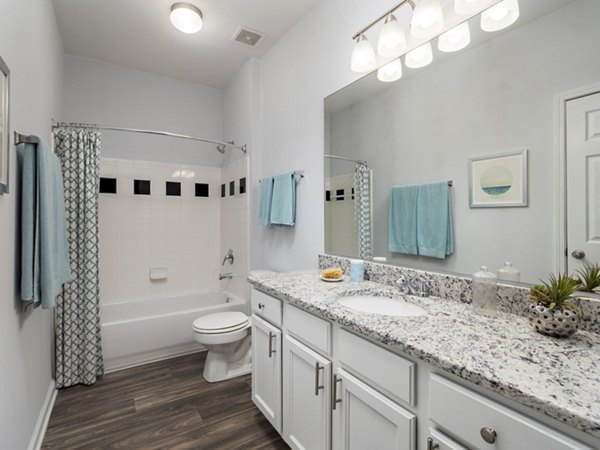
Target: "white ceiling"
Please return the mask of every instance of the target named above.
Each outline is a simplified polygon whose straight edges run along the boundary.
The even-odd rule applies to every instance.
[[[178,0],[53,0],[64,47],[66,53],[95,59],[186,81],[221,88],[250,57],[261,57],[296,23],[316,4],[318,0],[187,0],[200,8],[204,17],[204,26],[199,33],[190,35],[179,32],[169,22],[170,6]],[[251,48],[230,40],[240,25],[266,34],[258,48]]]

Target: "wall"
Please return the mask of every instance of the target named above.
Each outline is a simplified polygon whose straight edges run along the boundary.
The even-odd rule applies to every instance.
[[[324,119],[323,98],[359,77],[350,71],[350,59],[353,43],[351,37],[369,21],[397,4],[395,0],[372,2],[340,0],[321,0],[303,19],[298,22],[261,61],[260,98],[260,156],[257,169],[252,178],[252,192],[258,192],[258,178],[294,170],[305,170],[305,177],[298,183],[297,200],[297,226],[293,229],[278,227],[267,228],[258,226],[257,205],[253,202],[250,217],[252,222],[251,233],[252,250],[258,254],[252,260],[252,268],[268,268],[276,270],[290,270],[316,267],[318,253],[324,249],[323,174]]]
[[[65,60],[65,121],[93,123],[123,127],[151,129],[222,140],[223,130],[222,92],[218,89],[176,80],[89,59],[66,55]],[[212,144],[162,137],[112,131],[103,131],[102,154],[107,157],[217,166],[222,165],[223,157]]]
[[[556,180],[554,96],[558,93],[598,81],[600,63],[596,57],[600,32],[596,19],[600,14],[600,3],[586,0],[577,2],[471,49],[401,80],[330,117],[332,154],[367,160],[374,173],[374,254],[399,264],[464,273],[473,273],[484,263],[494,271],[508,260],[521,270],[523,280],[534,283],[556,269]],[[448,179],[455,181],[452,190],[454,208],[455,254],[443,260],[388,253],[388,194],[391,186]],[[470,209],[468,195],[468,158],[475,156],[490,155],[520,149],[529,149],[529,206],[525,208]]]
[[[18,287],[20,280],[17,204],[18,200],[18,183],[15,149],[10,138],[10,194],[0,195],[0,312],[0,359],[2,369],[0,373],[0,449],[27,449],[52,380],[52,311],[37,310],[22,313]],[[0,54],[11,71],[11,106],[10,128],[26,134],[37,134],[48,142],[50,138],[51,117],[60,117],[61,113],[63,52],[51,2],[44,0],[1,0],[0,5]]]

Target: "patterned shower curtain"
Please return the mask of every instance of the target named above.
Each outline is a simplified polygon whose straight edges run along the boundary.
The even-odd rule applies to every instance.
[[[357,164],[355,169],[354,182],[354,199],[355,221],[355,233],[358,256],[362,259],[372,259],[371,221],[371,183],[370,170],[366,164]]]
[[[103,372],[99,309],[99,270],[98,221],[99,165],[101,136],[99,132],[86,128],[58,128],[55,132],[55,151],[61,163],[64,183],[65,205],[70,258],[73,281],[65,286],[57,299],[55,314],[56,347],[55,351],[56,381],[58,389],[78,384],[92,385]]]

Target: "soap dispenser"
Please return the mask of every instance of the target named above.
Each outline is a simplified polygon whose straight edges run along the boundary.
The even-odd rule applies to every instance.
[[[497,274],[499,280],[513,281],[518,282],[520,281],[520,272],[517,268],[513,267],[511,262],[505,262],[502,268],[498,269]]]
[[[490,272],[486,266],[482,266],[480,270],[473,275],[472,289],[473,293],[472,305],[474,312],[487,315],[494,314],[497,310],[497,277],[494,273]]]

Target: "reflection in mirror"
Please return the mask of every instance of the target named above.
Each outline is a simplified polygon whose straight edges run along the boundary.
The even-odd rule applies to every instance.
[[[558,248],[558,158],[555,139],[559,131],[556,96],[567,91],[600,82],[600,59],[596,56],[600,33],[596,18],[600,17],[600,3],[596,0],[521,0],[520,18],[510,28],[494,33],[482,31],[480,15],[470,20],[471,44],[461,51],[450,54],[438,51],[437,39],[433,41],[433,64],[421,69],[404,68],[402,78],[390,84],[378,80],[375,71],[325,99],[325,154],[357,160],[366,160],[372,173],[372,231],[373,256],[387,257],[389,262],[434,270],[471,274],[484,264],[494,271],[510,261],[522,271],[522,281],[534,282],[558,270],[560,260]],[[388,201],[391,188],[400,185],[425,183],[453,179],[452,198],[455,252],[444,260],[388,252]],[[476,209],[469,207],[468,159],[525,150],[528,154],[529,206]],[[335,197],[337,189],[344,189],[344,202],[355,172],[354,164],[326,158],[325,184],[331,196],[326,205],[325,239],[327,252],[344,256],[358,256],[353,203],[339,204]],[[497,171],[486,175],[495,180],[486,187],[498,184],[496,178],[503,178]]]

